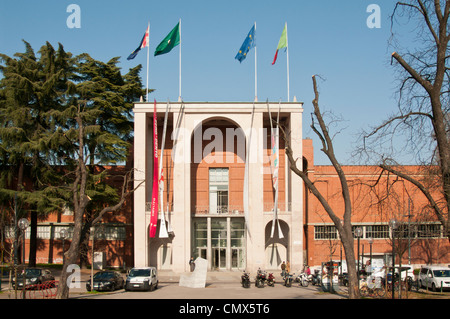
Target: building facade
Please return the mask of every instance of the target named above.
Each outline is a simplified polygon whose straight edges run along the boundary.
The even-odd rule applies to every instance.
[[[356,166],[342,166],[349,186],[352,210],[352,225],[354,232],[358,227],[362,230],[360,238],[354,235],[354,246],[355,256],[359,250],[360,260],[364,266],[369,263],[380,265],[391,263],[393,248],[395,252],[396,264],[400,264],[400,258],[403,265],[412,265],[415,269],[425,264],[437,264],[448,265],[450,261],[450,244],[441,224],[423,193],[413,184],[402,178],[383,170],[379,166],[356,165]],[[346,258],[335,226],[315,196],[307,190],[305,197],[305,264],[316,267],[329,260],[340,261]],[[344,205],[340,180],[333,166],[329,165],[314,165],[313,148],[312,140],[306,138],[303,142],[304,169],[338,216],[342,218],[344,210]],[[414,178],[422,183],[445,212],[445,202],[442,197],[439,180],[432,168],[424,166],[400,166],[396,169]],[[394,230],[389,223],[396,219],[398,227]]]
[[[277,133],[270,129],[275,126],[275,121],[287,128],[287,142],[291,147],[298,167],[305,171],[339,217],[344,210],[339,179],[332,165],[315,165],[313,141],[302,136],[302,102],[283,103],[193,103],[137,103],[134,110],[135,116],[134,148],[126,166],[110,167],[111,184],[120,189],[123,181],[118,177],[134,168],[136,192],[127,201],[119,213],[106,214],[89,240],[85,258],[89,260],[93,252],[103,253],[105,266],[117,267],[150,266],[179,273],[189,271],[188,261],[192,257],[207,258],[209,271],[249,270],[254,273],[257,269],[276,270],[283,261],[289,261],[293,272],[301,271],[305,265],[318,268],[323,262],[345,260],[345,256],[335,227],[317,199],[304,185],[302,180],[289,169],[285,155],[285,142],[280,133],[278,158],[273,157],[272,138]],[[362,236],[354,240],[355,255],[359,250],[363,265],[371,259],[389,263],[392,255],[392,238],[395,234],[396,260],[419,267],[424,264],[450,264],[450,244],[441,224],[432,211],[425,196],[412,184],[375,166],[343,166],[350,187],[353,229],[361,228]],[[55,213],[38,222],[37,263],[62,263],[63,244],[66,250],[71,241],[73,214],[69,210]],[[154,167],[153,140],[153,115],[157,116],[158,164],[162,164],[163,188],[160,193],[158,222],[155,237],[149,237]],[[439,182],[429,168],[418,166],[403,166],[398,168],[423,182],[436,199],[440,197]],[[4,249],[11,252],[14,226],[7,223],[4,217]],[[394,232],[388,223],[394,218],[399,222],[399,228]],[[64,241],[60,236],[60,229],[68,229],[69,235]],[[26,263],[29,250],[27,229],[26,235]],[[167,119],[166,133],[163,141],[165,119]],[[274,174],[279,178],[274,188]]]
[[[135,138],[134,161],[136,186],[140,185],[134,195],[134,254],[136,266],[156,266],[160,269],[170,269],[176,272],[187,271],[189,258],[203,257],[208,260],[209,270],[276,269],[284,261],[288,261],[299,268],[303,263],[303,181],[287,169],[282,138],[279,147],[278,184],[277,201],[273,184],[273,163],[270,159],[272,149],[271,138],[275,119],[290,129],[289,139],[296,157],[302,158],[302,103],[173,103],[139,103],[135,105]],[[170,236],[161,238],[161,212],[159,218],[158,229],[154,238],[149,237],[154,159],[153,154],[153,118],[156,113],[158,130],[158,153],[160,162],[164,121],[167,106],[169,106],[163,155],[164,189],[161,207],[166,208],[164,218]],[[278,209],[273,210],[276,202]]]

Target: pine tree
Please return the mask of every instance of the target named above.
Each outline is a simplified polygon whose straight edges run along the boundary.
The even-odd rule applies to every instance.
[[[40,49],[38,58],[29,44],[24,41],[26,49],[24,53],[15,53],[15,59],[2,54],[0,57],[5,64],[1,69],[4,77],[0,84],[4,97],[0,112],[1,125],[0,134],[3,150],[7,157],[1,172],[3,182],[1,186],[4,192],[8,193],[10,198],[14,195],[10,191],[4,191],[12,186],[13,180],[16,184],[17,196],[23,208],[30,212],[30,249],[29,264],[33,267],[36,263],[36,242],[38,214],[46,214],[60,207],[62,203],[60,198],[47,186],[56,183],[58,176],[48,159],[54,157],[52,150],[52,140],[55,124],[50,114],[54,109],[59,107],[59,101],[61,97],[67,90],[66,82],[64,76],[71,56],[66,54],[61,44],[57,52],[48,42]],[[32,182],[25,187],[25,176],[30,178]],[[18,176],[15,182],[13,176]]]

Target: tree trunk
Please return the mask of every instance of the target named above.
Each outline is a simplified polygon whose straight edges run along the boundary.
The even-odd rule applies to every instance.
[[[293,158],[293,153],[285,130],[277,123],[279,127],[286,146],[285,151],[289,161],[290,169],[296,174],[302,178],[306,186],[319,201],[326,212],[334,224],[340,236],[341,241],[344,248],[347,264],[349,280],[349,298],[354,299],[359,298],[359,291],[354,250],[354,243],[351,220],[352,210],[349,188],[344,171],[335,157],[333,146],[327,127],[323,119],[319,106],[319,94],[317,88],[315,76],[313,76],[313,83],[315,98],[313,101],[314,113],[319,123],[320,129],[316,128],[313,121],[311,127],[321,140],[323,146],[322,150],[330,160],[338,175],[341,183],[342,191],[342,195],[345,205],[343,221],[337,216],[325,198],[316,187],[313,181],[311,181],[306,173],[299,169],[296,164],[296,159]]]

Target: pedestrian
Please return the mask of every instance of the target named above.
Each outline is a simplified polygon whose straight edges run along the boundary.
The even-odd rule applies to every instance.
[[[290,264],[288,260],[286,263],[286,273],[289,274],[290,272]]]
[[[284,260],[281,265],[282,274],[281,272],[282,277],[284,277],[286,272],[286,265]]]
[[[189,261],[190,271],[193,272],[195,268],[195,263],[193,257],[191,257],[191,259]]]
[[[306,275],[309,275],[307,276],[311,275],[310,267],[308,266],[306,266]]]

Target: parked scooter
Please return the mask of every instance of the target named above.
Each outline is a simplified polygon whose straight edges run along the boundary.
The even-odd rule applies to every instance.
[[[267,277],[266,278],[266,273],[259,268],[257,272],[257,275],[255,281],[255,286],[259,288],[263,288]]]
[[[250,281],[249,272],[248,274],[245,270],[243,274],[241,277],[241,283],[244,288],[250,288]]]
[[[309,284],[308,276],[307,274],[303,272],[304,273],[299,274],[297,278],[297,279],[300,283],[300,286],[307,287]]]
[[[316,270],[315,269],[314,274],[309,275],[311,276],[311,281],[313,285],[321,285],[321,280],[322,280],[321,276],[320,271]]]
[[[267,280],[267,285],[271,287],[274,287],[275,281],[273,274],[274,273],[269,273]]]
[[[291,287],[292,285],[293,279],[294,281],[293,275],[289,273],[285,273],[284,278],[283,276],[284,284],[287,287]]]

